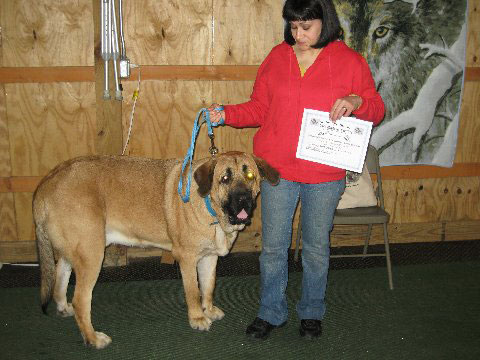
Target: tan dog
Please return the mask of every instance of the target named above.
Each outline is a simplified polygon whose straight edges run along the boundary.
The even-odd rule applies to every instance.
[[[265,179],[274,185],[279,179],[278,173],[263,160],[248,154],[237,152],[231,152],[195,162],[192,167],[195,179],[192,183],[190,201],[184,204],[177,191],[182,165],[181,160],[159,160],[114,156],[99,156],[81,157],[62,163],[50,172],[40,183],[34,195],[33,210],[41,274],[41,294],[42,308],[45,313],[52,294],[59,314],[63,316],[74,315],[85,342],[99,349],[107,346],[112,340],[105,334],[94,330],[91,321],[91,306],[92,292],[101,269],[105,247],[113,243],[133,246],[156,247],[171,251],[180,266],[188,310],[188,318],[192,328],[207,331],[213,321],[223,318],[224,312],[212,304],[217,258],[229,252],[237,235],[250,221],[261,179]],[[72,267],[76,275],[76,284],[72,304],[67,302],[66,292]],[[216,218],[211,215],[205,203],[206,195],[210,199]]]

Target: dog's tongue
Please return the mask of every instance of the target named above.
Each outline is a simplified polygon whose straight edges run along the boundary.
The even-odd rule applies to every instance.
[[[237,218],[242,219],[240,220],[245,220],[248,216],[247,211],[246,213],[245,209],[241,209],[243,210],[237,214]]]

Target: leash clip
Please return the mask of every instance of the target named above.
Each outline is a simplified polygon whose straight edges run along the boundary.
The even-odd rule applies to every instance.
[[[218,148],[215,146],[214,141],[214,137],[213,133],[208,135],[210,139],[211,143],[211,148],[210,146],[209,151],[212,157],[218,154]]]
[[[212,157],[213,157],[218,154],[218,149],[215,145],[214,140],[213,127],[219,126],[224,124],[224,119],[222,118],[220,122],[216,123],[211,123],[210,118],[208,111],[205,110],[203,113],[204,119],[207,124],[208,131],[208,135],[210,139],[211,143],[211,148],[210,146],[209,151]],[[222,105],[214,109],[216,111],[221,111],[225,108]]]

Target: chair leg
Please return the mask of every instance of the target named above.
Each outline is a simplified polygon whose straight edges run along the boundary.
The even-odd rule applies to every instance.
[[[371,233],[373,225],[374,224],[369,224],[368,226],[367,235],[365,241],[363,250],[363,254],[366,255],[367,253],[369,242],[369,241],[371,237]]]
[[[300,212],[298,226],[297,231],[297,235],[295,241],[295,250],[294,261],[296,262],[298,261],[299,253],[299,247],[300,247],[302,231],[301,226],[301,216],[302,214]]]
[[[387,228],[387,224],[385,223],[383,224],[384,236],[385,250],[387,267],[389,286],[390,290],[393,290],[393,283],[392,272],[390,256],[389,243]]]

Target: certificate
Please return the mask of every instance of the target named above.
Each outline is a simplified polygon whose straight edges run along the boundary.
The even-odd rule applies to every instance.
[[[373,123],[350,117],[344,117],[338,120],[334,124],[329,118],[329,113],[310,109],[304,109],[301,129],[297,148],[296,157],[302,159],[311,161],[359,173],[361,173],[367,150]]]

